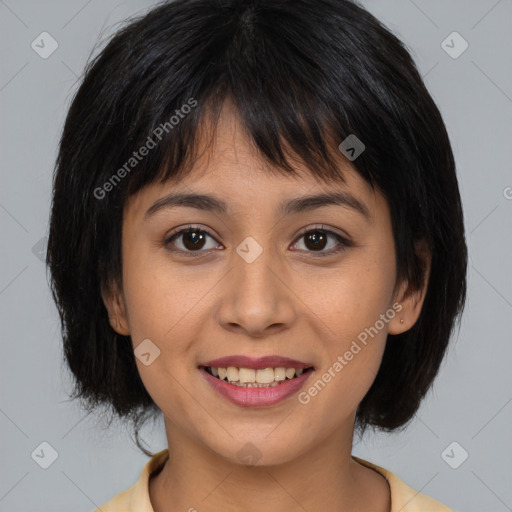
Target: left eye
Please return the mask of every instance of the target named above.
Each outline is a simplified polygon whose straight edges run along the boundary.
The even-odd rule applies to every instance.
[[[319,253],[314,256],[324,256],[336,253],[351,245],[347,239],[338,234],[326,229],[319,227],[301,233],[298,240],[304,240],[304,245],[307,251]],[[328,239],[330,238],[335,240],[339,243],[334,243],[334,247],[328,250],[324,250],[328,244]],[[296,242],[294,246],[298,245],[300,242]]]
[[[213,236],[207,231],[198,227],[190,226],[175,233],[165,240],[165,246],[174,245],[178,250],[168,249],[172,252],[180,252],[189,255],[194,255],[191,253],[204,252],[207,250],[222,247],[222,245],[216,242]],[[296,248],[300,240],[304,240],[304,244],[306,252],[320,253],[314,256],[323,256],[336,253],[351,245],[349,241],[340,235],[322,227],[318,227],[302,232],[298,238],[299,241],[295,242],[292,247]],[[330,249],[325,250],[328,245],[329,238],[336,241]],[[212,240],[210,247],[206,246],[208,237]]]

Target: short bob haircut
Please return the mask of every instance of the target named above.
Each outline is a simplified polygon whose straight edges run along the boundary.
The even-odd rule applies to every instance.
[[[113,417],[132,420],[138,448],[150,455],[139,443],[139,430],[148,418],[156,419],[160,412],[139,377],[130,336],[118,336],[111,327],[100,291],[122,286],[121,228],[126,200],[146,185],[186,176],[197,149],[203,119],[216,123],[224,100],[230,100],[270,172],[295,174],[289,159],[298,158],[326,183],[344,179],[334,154],[350,163],[363,179],[386,196],[390,209],[397,259],[397,282],[407,278],[413,291],[423,285],[424,265],[414,246],[419,239],[427,243],[432,255],[428,287],[420,316],[412,328],[399,335],[389,335],[380,369],[371,388],[358,406],[355,426],[360,435],[369,427],[389,432],[403,427],[412,419],[437,374],[456,322],[460,321],[466,298],[467,247],[454,158],[445,124],[405,45],[364,8],[349,0],[180,0],[161,3],[119,29],[95,58],[89,61],[66,118],[55,165],[47,257],[52,292],[60,317],[66,362],[74,377],[74,395],[89,412],[105,405]],[[337,148],[348,135],[355,135],[366,148],[353,162]],[[156,144],[131,168],[126,165],[141,146],[150,147],[148,136]]]

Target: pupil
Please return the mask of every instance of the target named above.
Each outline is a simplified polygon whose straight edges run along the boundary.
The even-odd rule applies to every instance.
[[[189,231],[187,236],[187,234],[184,235],[185,240],[184,244],[187,248],[188,249],[195,249],[200,248],[202,247],[201,242],[205,242],[204,241],[205,238],[203,234],[197,231]]]
[[[324,233],[317,231],[315,231],[306,236],[306,245],[311,249],[322,249],[325,247],[326,237]],[[312,246],[308,246],[309,242],[312,242]]]

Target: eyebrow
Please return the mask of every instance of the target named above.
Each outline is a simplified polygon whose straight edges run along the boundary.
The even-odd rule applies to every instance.
[[[372,223],[373,219],[368,207],[361,201],[351,194],[347,192],[333,192],[301,197],[281,202],[278,211],[283,216],[309,211],[322,207],[332,205],[336,205],[352,209],[362,215],[368,223]],[[229,208],[227,203],[223,200],[215,196],[206,194],[184,193],[172,193],[156,201],[145,213],[145,219],[147,219],[159,211],[170,208],[179,207],[189,207],[221,214],[226,214]]]

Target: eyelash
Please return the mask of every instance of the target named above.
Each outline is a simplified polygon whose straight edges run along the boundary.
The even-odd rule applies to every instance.
[[[299,233],[296,239],[298,241],[304,236],[313,232],[321,232],[327,235],[331,235],[339,241],[340,243],[338,248],[327,251],[305,251],[314,254],[314,257],[324,257],[339,253],[340,252],[353,245],[351,241],[340,235],[326,228],[322,225],[318,225],[304,230]],[[166,247],[176,238],[191,231],[195,231],[201,233],[206,234],[215,240],[215,237],[207,230],[195,225],[190,225],[176,232],[172,233],[165,239],[164,244]],[[167,249],[171,252],[176,253],[180,253],[188,257],[202,257],[201,253],[208,252],[203,250],[193,251],[177,250]]]

